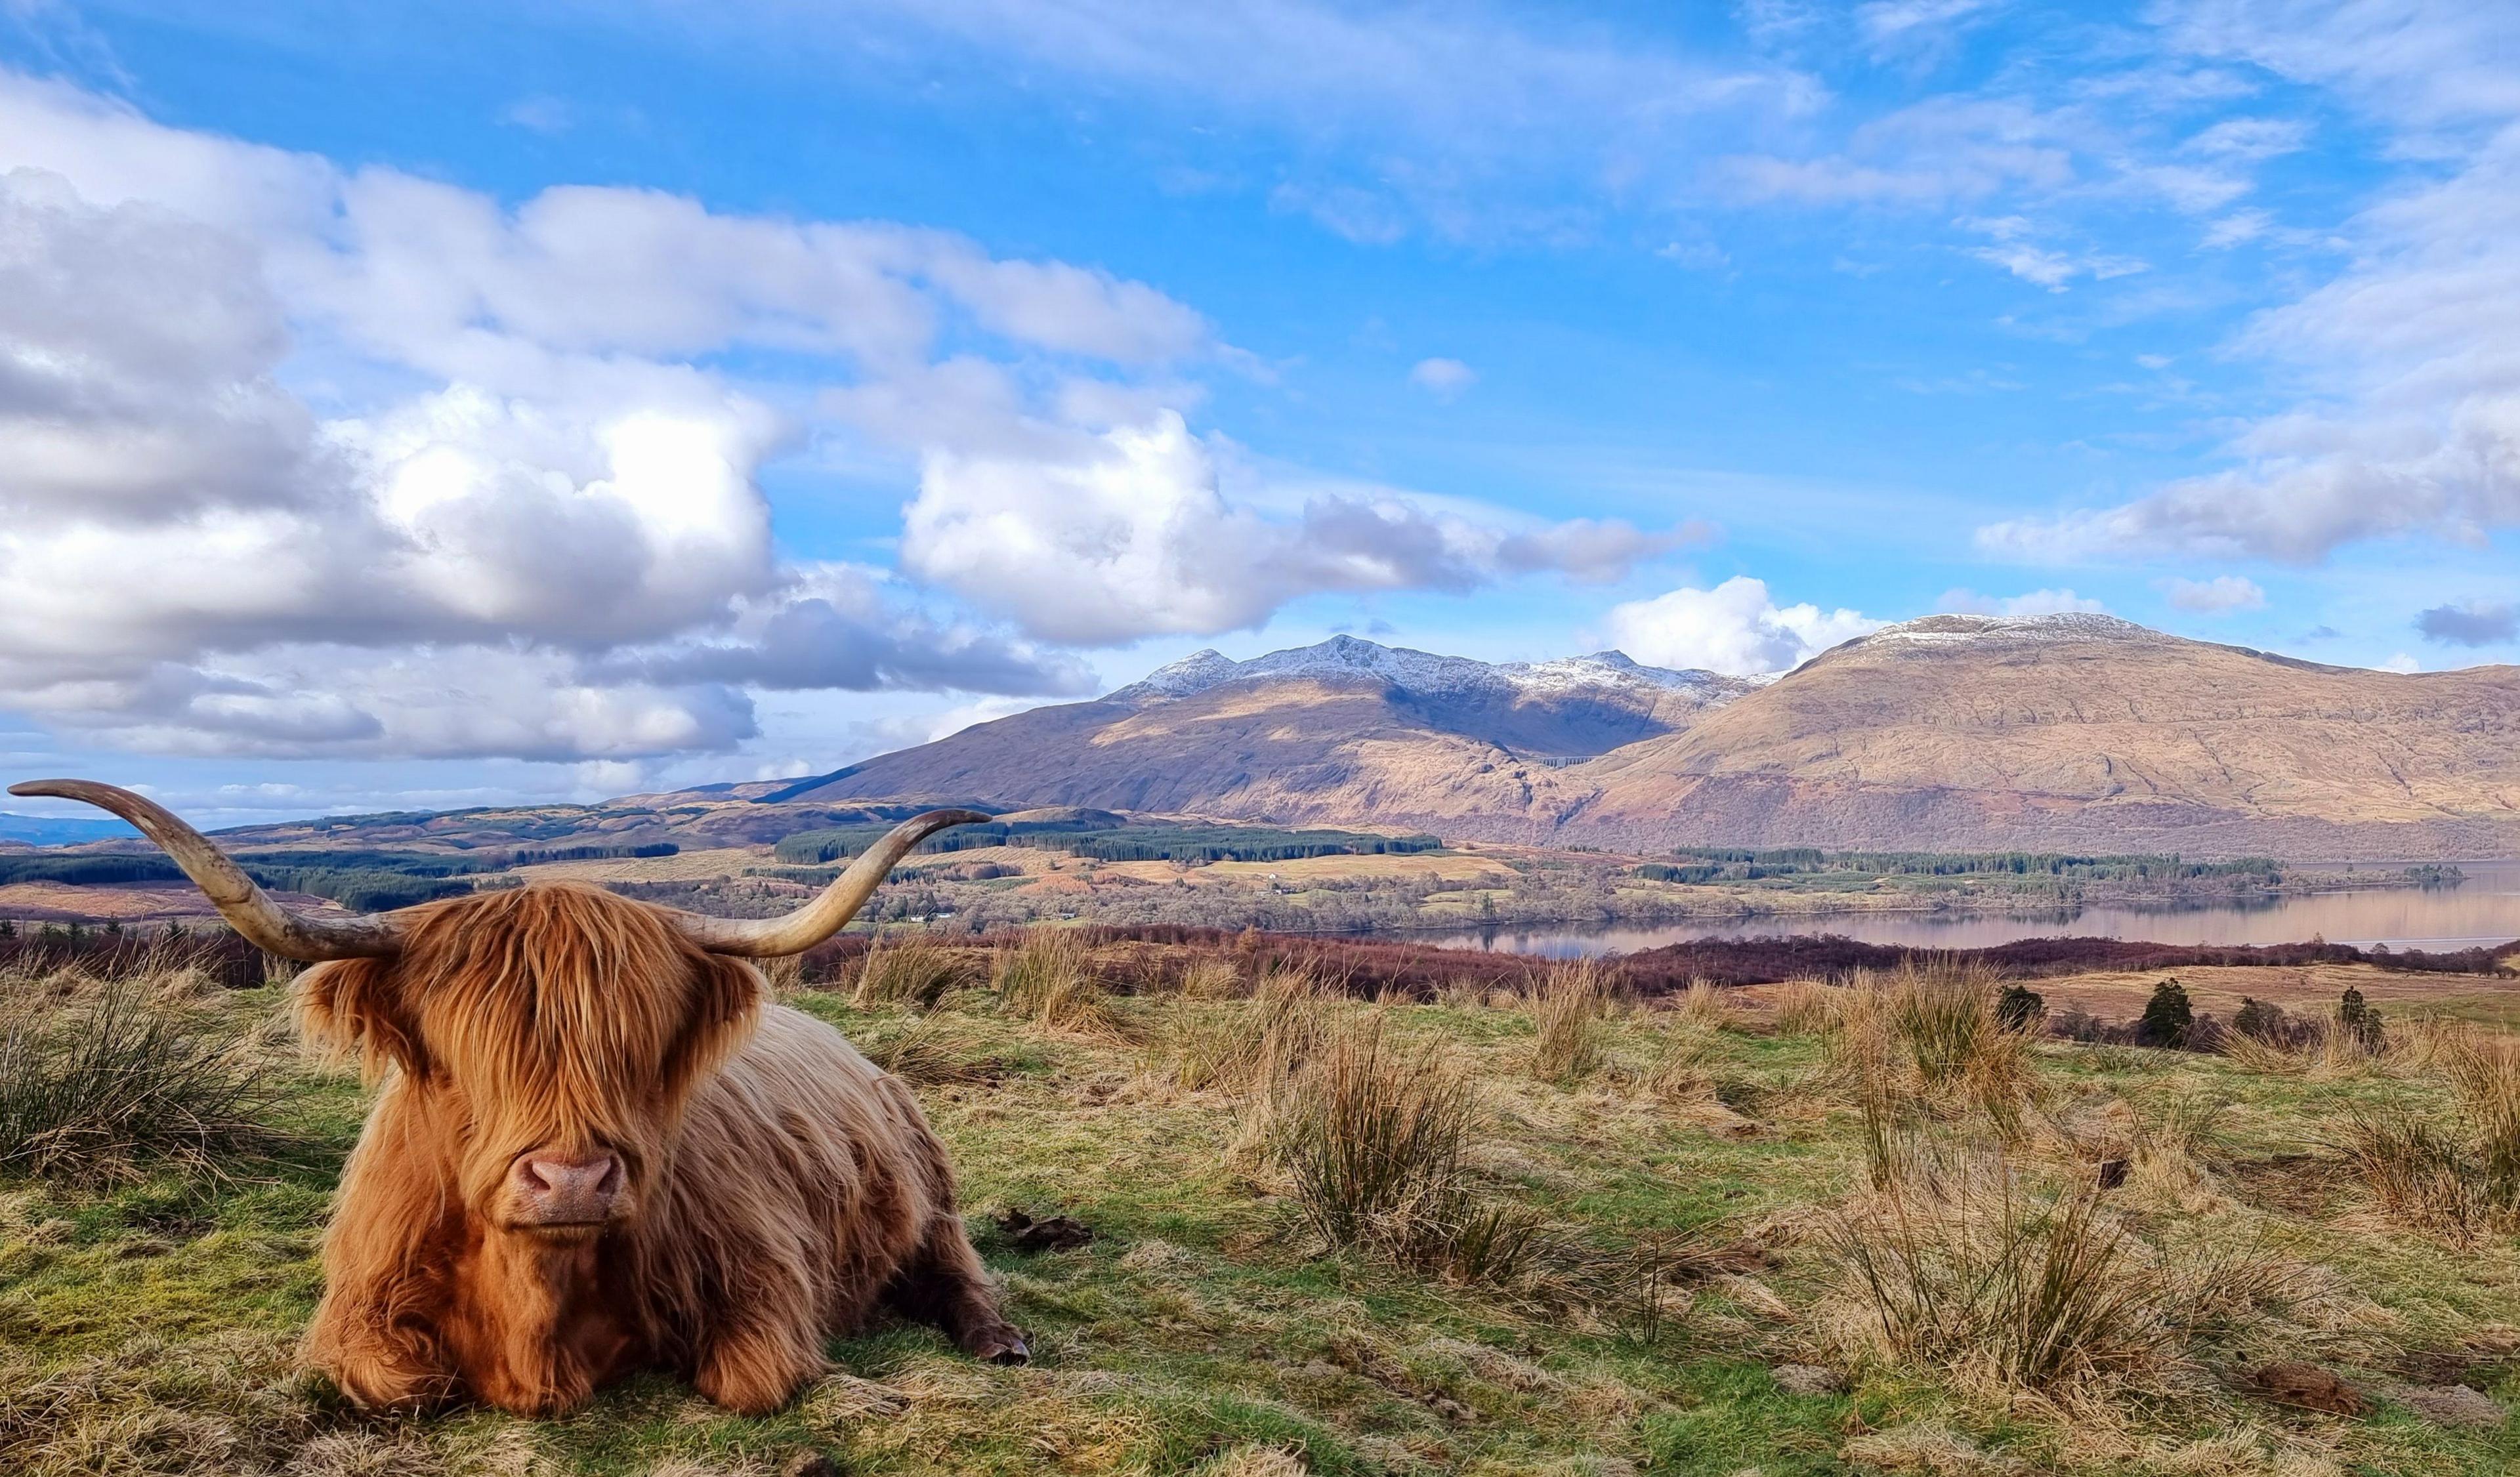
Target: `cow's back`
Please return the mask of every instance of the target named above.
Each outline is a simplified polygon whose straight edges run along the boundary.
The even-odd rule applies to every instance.
[[[828,1331],[853,1326],[927,1234],[935,1218],[956,1213],[949,1161],[906,1086],[870,1064],[833,1027],[787,1007],[768,1006],[751,1040],[695,1096],[672,1172],[667,1215],[650,1229],[649,1253],[668,1264],[652,1285],[692,1306],[657,1310],[665,1321],[693,1330],[711,1321],[717,1308],[768,1300],[768,1306],[812,1306]]]

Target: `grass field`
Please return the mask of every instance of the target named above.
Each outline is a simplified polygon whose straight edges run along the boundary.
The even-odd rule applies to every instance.
[[[283,990],[217,991],[170,974],[116,987],[79,978],[9,981],[20,1066],[93,1027],[100,1007],[134,1008],[247,1070],[253,1119],[157,1149],[98,1144],[45,1163],[0,1084],[0,1471],[16,1473],[771,1473],[814,1451],[850,1472],[1989,1473],[2508,1473],[2520,1459],[2520,1258],[2509,1185],[2493,1177],[2491,1098],[2457,1064],[2499,1060],[2498,1040],[2391,1018],[2397,1044],[2378,1057],[2312,1052],[2228,1057],[2049,1042],[1992,1028],[1984,981],[1698,992],[1644,1009],[1569,971],[1539,990],[1378,1006],[1205,960],[1162,996],[1132,995],[1070,944],[1008,959],[889,960],[879,980],[789,995],[913,1081],[959,1163],[976,1238],[1037,1354],[1023,1369],[973,1365],[923,1326],[882,1326],[832,1344],[832,1373],[780,1416],[733,1418],[662,1376],[616,1386],[573,1418],[540,1424],[476,1410],[369,1419],[292,1368],[292,1344],[320,1290],[313,1257],[332,1183],[363,1113],[357,1082],[301,1061],[286,1033]],[[2474,1149],[2444,1171],[2462,1215],[2358,1171],[2362,1128],[2387,1121]],[[1369,1100],[1418,1126],[1404,1184],[1359,1187],[1345,1148],[1373,1143]],[[1004,1211],[1081,1221],[1089,1245],[1024,1253],[998,1227]],[[2359,1412],[2282,1373],[2289,1363],[2343,1380]],[[932,1009],[851,1002],[932,996]]]

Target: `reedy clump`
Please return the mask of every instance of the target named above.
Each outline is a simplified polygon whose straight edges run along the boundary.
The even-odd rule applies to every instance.
[[[1603,1059],[1600,1022],[1608,1002],[1600,970],[1592,960],[1555,965],[1540,983],[1531,998],[1535,1039],[1529,1071],[1538,1080],[1564,1085],[1577,1082],[1597,1071]]]
[[[876,939],[859,964],[851,998],[862,1009],[891,1007],[933,1007],[947,993],[973,982],[974,972],[962,955],[920,932]]]
[[[149,980],[111,981],[81,1007],[52,1018],[29,1012],[0,1023],[0,1171],[110,1181],[134,1179],[153,1161],[216,1178],[228,1161],[261,1151],[273,1139],[261,1120],[278,1092],[255,1057],[256,1039],[214,1041],[164,1008],[146,1004]]]

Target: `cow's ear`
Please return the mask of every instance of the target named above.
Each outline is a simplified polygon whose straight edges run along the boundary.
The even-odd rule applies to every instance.
[[[318,964],[301,973],[296,984],[296,1010],[302,1037],[337,1057],[357,1054],[367,1077],[375,1079],[388,1062],[398,1064],[413,1078],[427,1075],[428,1057],[402,994],[398,974],[391,960],[356,958]]]
[[[745,960],[709,954],[698,967],[692,1008],[667,1065],[671,1087],[678,1091],[722,1062],[742,1040],[755,1020],[765,986],[759,971]]]

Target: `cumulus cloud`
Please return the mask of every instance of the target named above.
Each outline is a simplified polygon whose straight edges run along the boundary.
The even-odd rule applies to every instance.
[[[2155,583],[2171,604],[2180,609],[2202,613],[2223,613],[2265,608],[2267,602],[2265,591],[2249,578],[2236,575],[2222,575],[2201,582],[2173,576]]]
[[[1681,588],[1650,599],[1614,605],[1603,621],[1610,645],[1642,663],[1670,668],[1750,674],[1786,670],[1837,644],[1878,628],[1881,624],[1846,607],[1824,612],[1812,603],[1778,607],[1763,580],[1737,575],[1710,589]]]
[[[2520,604],[2469,601],[2432,607],[2420,612],[2415,622],[2416,629],[2428,640],[2438,643],[2481,648],[2520,640]]]
[[[1478,377],[1468,365],[1457,359],[1437,357],[1419,360],[1412,369],[1409,377],[1412,383],[1443,399],[1454,398],[1470,386]]]
[[[1946,592],[1937,604],[1937,610],[1950,613],[2024,616],[2078,612],[2103,612],[2106,606],[2099,600],[2078,596],[2072,589],[2042,589],[2011,597],[2000,598],[1985,596],[1963,587]]]
[[[1227,495],[1215,444],[1192,433],[1180,414],[1165,410],[1146,422],[1092,434],[1037,431],[1019,449],[936,447],[924,456],[919,495],[906,510],[901,555],[905,568],[1047,641],[1090,646],[1170,634],[1206,635],[1257,625],[1290,599],[1322,591],[1469,590],[1511,574],[1552,570],[1582,581],[1617,579],[1637,560],[1676,546],[1686,533],[1651,534],[1615,521],[1584,520],[1527,528],[1452,512],[1398,495],[1335,492],[1311,495],[1288,514]]]
[[[691,358],[744,346],[816,353],[863,384],[952,371],[929,360],[942,336],[1147,370],[1216,348],[1204,319],[1151,288],[1062,263],[999,260],[948,232],[720,215],[680,197],[624,189],[553,188],[511,209],[482,195],[379,168],[346,173],[320,159],[170,128],[70,88],[0,74],[0,682],[15,708],[104,741],[167,751],[615,759],[730,746],[755,732],[747,687],[916,688],[1046,694],[1091,686],[1077,661],[963,621],[934,620],[849,578],[779,562],[758,471],[801,432],[794,412]],[[392,387],[321,415],[286,384],[288,369],[311,353],[329,377]]]

